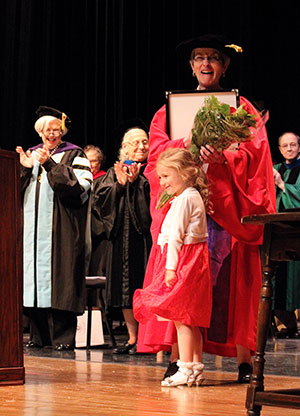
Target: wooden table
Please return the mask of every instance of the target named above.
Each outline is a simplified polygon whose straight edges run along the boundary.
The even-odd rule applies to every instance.
[[[261,411],[262,405],[283,407],[288,408],[300,409],[300,389],[264,391],[264,352],[267,339],[272,307],[272,280],[278,262],[285,261],[300,260],[300,212],[293,211],[275,214],[267,214],[244,217],[242,223],[247,224],[260,225],[264,225],[264,238],[262,250],[262,262],[263,280],[259,305],[258,315],[257,330],[256,353],[253,365],[253,372],[250,384],[247,390],[246,405],[248,416],[259,416]]]

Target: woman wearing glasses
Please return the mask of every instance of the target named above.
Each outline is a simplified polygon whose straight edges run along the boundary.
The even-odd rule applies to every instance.
[[[83,314],[85,307],[85,263],[88,253],[86,247],[86,234],[89,193],[93,178],[90,169],[90,165],[82,149],[75,145],[62,140],[71,122],[65,114],[55,109],[41,106],[37,111],[38,117],[34,127],[43,142],[25,152],[19,145],[16,149],[20,156],[21,170],[21,186],[23,197],[24,227],[24,314],[29,317],[30,327],[30,340],[27,347],[52,347],[57,350],[74,349],[77,323],[77,315]]]
[[[236,151],[226,150],[220,153],[210,146],[202,147],[199,154],[202,162],[207,163],[207,174],[212,195],[213,213],[208,220],[208,242],[212,264],[213,286],[213,306],[211,326],[203,335],[203,351],[223,356],[237,356],[239,368],[238,382],[243,383],[249,382],[251,371],[251,355],[255,349],[256,322],[261,280],[259,245],[262,241],[263,228],[259,227],[241,225],[241,218],[246,215],[276,212],[276,204],[270,151],[265,127],[256,130],[254,140],[242,143]],[[232,57],[243,49],[229,42],[221,35],[203,35],[181,43],[178,47],[178,53],[190,67],[192,74],[197,81],[197,89],[211,91],[222,90],[221,81],[227,70]],[[159,249],[156,243],[164,212],[156,209],[156,197],[159,193],[159,182],[155,172],[155,164],[160,154],[169,147],[190,147],[190,137],[171,141],[166,131],[167,119],[165,106],[157,111],[151,123],[150,130],[148,164],[144,175],[149,179],[151,190],[151,203],[153,247],[149,259],[144,285],[147,286],[151,280],[153,263],[155,259],[155,250]],[[171,324],[167,322],[160,322],[154,317],[148,324],[139,326],[138,352],[156,352],[160,350],[168,350],[176,338]],[[169,367],[164,377],[167,378],[177,371],[176,360],[176,350],[173,348]],[[240,102],[249,113],[258,115],[257,111],[249,101],[240,96]]]
[[[149,147],[147,128],[141,120],[135,119],[126,122],[117,129],[116,136],[122,139],[121,147],[119,153],[119,160],[109,169],[101,182],[98,191],[98,205],[108,241],[106,272],[107,280],[107,306],[112,314],[116,314],[116,311],[122,310],[128,333],[128,341],[123,345],[118,346],[114,351],[115,354],[132,354],[136,353],[137,324],[132,312],[132,299],[135,290],[142,287],[148,257],[152,242],[150,232],[150,226],[151,220],[149,208],[150,194],[149,183],[143,174],[146,165]]]

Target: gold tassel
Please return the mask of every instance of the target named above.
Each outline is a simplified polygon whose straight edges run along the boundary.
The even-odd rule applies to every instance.
[[[233,44],[228,45],[230,44],[224,46],[230,48],[231,48],[235,50],[237,53],[241,53],[243,52],[243,48],[240,46]]]
[[[65,129],[65,121],[67,117],[65,113],[62,113],[62,123],[61,128],[63,132]]]

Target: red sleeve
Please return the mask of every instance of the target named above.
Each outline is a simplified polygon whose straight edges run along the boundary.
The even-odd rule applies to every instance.
[[[221,165],[215,164],[210,164],[207,173],[211,186],[214,213],[212,216],[214,220],[236,238],[247,243],[254,244],[260,244],[263,233],[263,226],[245,225],[241,224],[241,218],[248,215],[252,215],[276,212],[276,199],[271,156],[266,130],[264,126],[254,131],[254,139],[240,144],[238,151],[233,152],[229,151],[224,151],[224,155],[228,164]],[[240,97],[245,109],[250,113],[259,115],[257,111],[248,100],[242,97]]]
[[[160,154],[169,147],[173,147],[184,148],[183,139],[171,140],[170,139],[167,133],[166,120],[166,107],[165,105],[159,109],[153,118],[150,126],[149,145],[149,152],[147,166],[146,170],[151,170],[155,169],[156,162]]]
[[[171,140],[167,134],[166,119],[166,106],[162,106],[156,113],[153,118],[150,126],[149,145],[149,153],[147,161],[147,165],[144,173],[150,184],[150,210],[152,219],[151,232],[153,241],[156,242],[156,236],[159,231],[161,223],[166,213],[165,209],[156,210],[157,201],[160,193],[160,186],[158,177],[156,173],[156,163],[159,156],[163,151],[170,147],[184,148],[183,139]]]

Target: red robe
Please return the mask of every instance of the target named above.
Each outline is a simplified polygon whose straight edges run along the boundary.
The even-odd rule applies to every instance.
[[[256,130],[254,140],[240,144],[237,152],[223,151],[227,164],[209,164],[207,174],[211,187],[214,213],[209,226],[209,244],[211,251],[214,289],[213,308],[211,327],[205,331],[203,351],[224,356],[236,356],[236,345],[239,344],[255,352],[256,325],[261,279],[261,271],[259,246],[262,242],[263,226],[241,225],[241,218],[250,215],[276,212],[276,200],[271,157],[266,130],[264,126]],[[150,148],[147,168],[144,172],[150,183],[151,193],[151,204],[153,248],[150,255],[144,282],[144,287],[150,283],[152,262],[155,255],[157,237],[165,212],[155,208],[159,190],[159,182],[155,170],[155,164],[160,153],[169,147],[183,147],[183,140],[170,140],[166,132],[166,110],[163,106],[155,115],[150,126]],[[156,352],[160,350],[169,350],[172,343],[176,341],[176,334],[172,322],[158,322],[155,318],[145,325],[139,325],[138,352]],[[240,96],[240,102],[249,113],[257,114],[256,109],[244,98]]]

